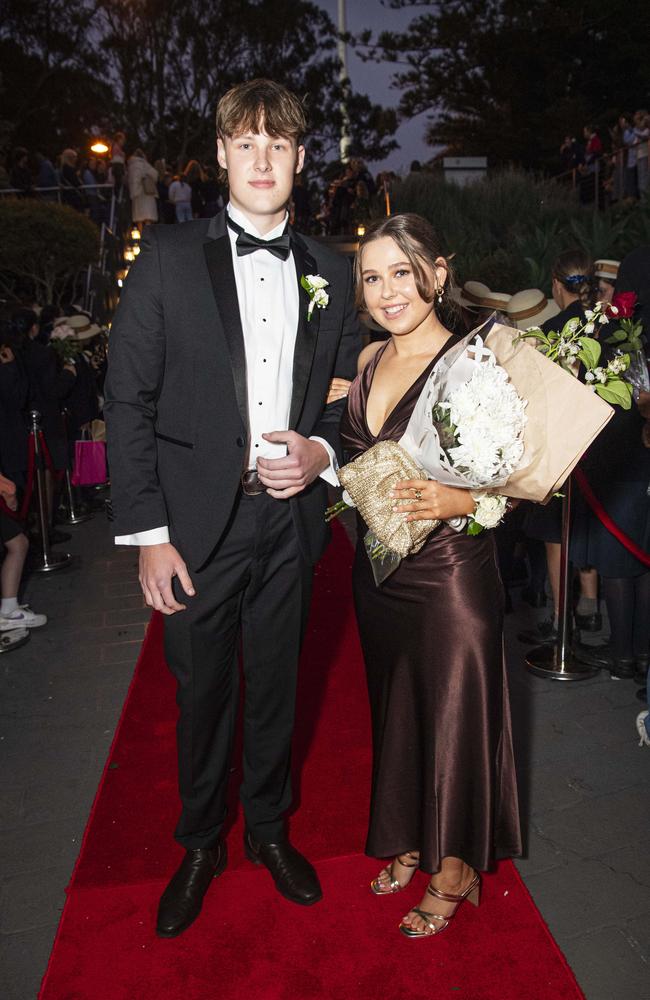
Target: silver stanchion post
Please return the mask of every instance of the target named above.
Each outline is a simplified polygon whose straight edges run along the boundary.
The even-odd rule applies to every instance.
[[[64,524],[73,525],[83,523],[93,518],[93,514],[82,507],[77,509],[71,481],[70,470],[66,465],[65,474],[66,495],[68,504],[68,515],[64,520]],[[64,409],[63,414],[66,443],[66,452],[68,455],[68,413]]]
[[[562,525],[558,630],[558,638],[555,646],[539,646],[527,653],[525,659],[528,669],[535,675],[553,680],[564,681],[577,681],[591,678],[599,672],[599,668],[580,663],[573,654],[571,645],[572,633],[571,587],[572,581],[572,569],[569,557],[572,482],[570,476],[565,485],[562,507]]]
[[[32,424],[31,431],[34,437],[34,455],[40,528],[42,548],[42,559],[32,567],[37,572],[51,572],[61,569],[70,564],[72,557],[67,553],[52,553],[50,545],[47,494],[43,461],[43,456],[40,439],[40,413],[36,410],[29,412]]]

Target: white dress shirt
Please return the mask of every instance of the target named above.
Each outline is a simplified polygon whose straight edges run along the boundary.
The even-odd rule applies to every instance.
[[[262,433],[288,429],[292,392],[293,357],[298,326],[300,301],[298,285],[293,254],[284,261],[264,249],[239,257],[236,251],[237,234],[228,226],[233,258],[234,273],[246,354],[250,444],[248,468],[255,469],[258,457],[277,458],[287,454],[286,445],[264,441]],[[140,545],[161,544],[169,541],[169,528],[165,526],[115,538],[116,544]],[[287,225],[287,217],[274,229],[264,234],[259,233],[247,217],[232,205],[228,205],[227,211],[232,220],[253,236],[269,240],[281,235]],[[338,485],[335,454],[328,442],[315,436],[328,453],[330,464],[321,476],[333,485]]]

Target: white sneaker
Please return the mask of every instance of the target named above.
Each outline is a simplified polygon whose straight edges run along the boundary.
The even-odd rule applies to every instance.
[[[650,746],[650,736],[649,736],[645,725],[645,721],[649,714],[649,710],[644,710],[637,715],[636,722],[636,726],[640,739],[638,744],[640,747],[645,746]]]
[[[30,638],[29,630],[25,628],[17,628],[6,632],[0,636],[0,654],[8,652],[18,648],[26,643]]]
[[[7,615],[3,616],[0,615],[0,632],[15,629],[19,629],[41,627],[47,623],[47,616],[42,614],[36,614],[26,605],[18,607]]]

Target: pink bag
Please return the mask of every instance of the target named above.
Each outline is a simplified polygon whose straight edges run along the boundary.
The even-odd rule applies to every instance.
[[[106,444],[102,441],[76,440],[75,445],[75,459],[71,479],[72,485],[87,486],[106,483],[107,479]]]

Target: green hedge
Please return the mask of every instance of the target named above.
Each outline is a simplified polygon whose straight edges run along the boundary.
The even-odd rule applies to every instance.
[[[6,198],[0,199],[0,279],[3,292],[13,298],[36,302],[42,305],[53,303],[58,304],[80,270],[97,261],[99,253],[99,234],[96,226],[85,216],[67,206],[30,199]]]
[[[550,181],[541,181],[524,172],[502,171],[464,188],[446,181],[441,174],[431,173],[412,174],[396,185],[393,196],[393,212],[416,212],[430,221],[440,237],[444,254],[452,255],[458,281],[480,280],[496,291],[514,293],[526,287],[540,287],[550,294],[550,270],[553,260],[560,252],[579,246],[597,258],[620,258],[637,245],[650,242],[650,201],[614,210],[595,212],[593,206],[581,206],[573,191]]]

